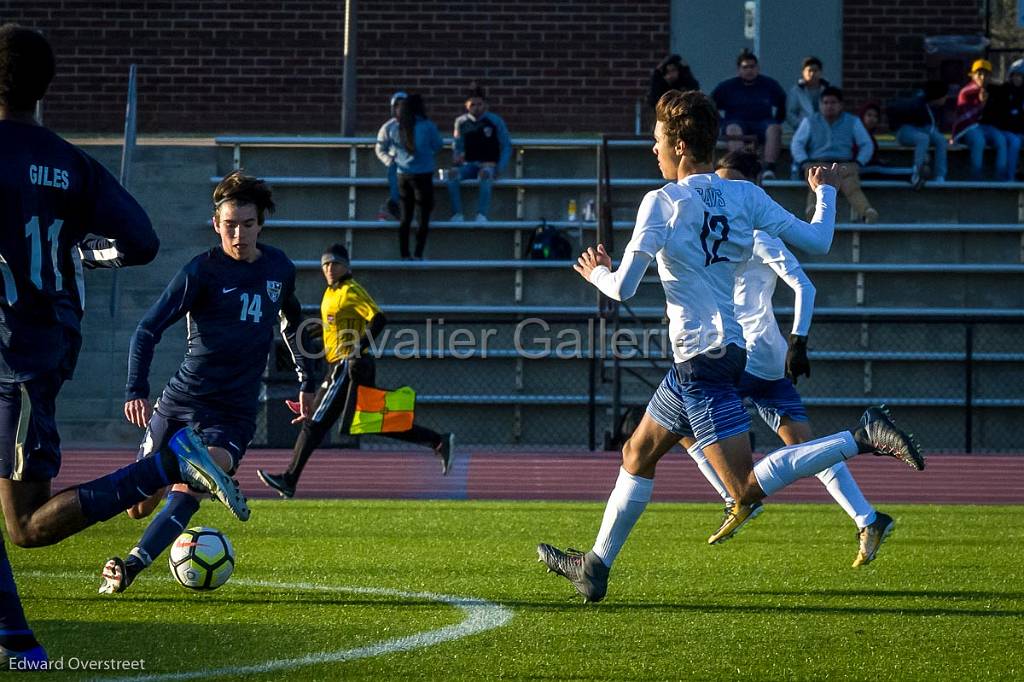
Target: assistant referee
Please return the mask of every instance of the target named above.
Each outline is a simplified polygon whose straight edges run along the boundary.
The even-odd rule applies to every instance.
[[[286,498],[292,497],[305,465],[334,423],[340,418],[343,434],[349,431],[355,410],[358,386],[375,386],[375,363],[370,347],[370,339],[378,337],[387,321],[373,299],[352,276],[348,250],[342,244],[334,244],[321,255],[321,269],[328,285],[321,302],[321,317],[325,355],[328,365],[325,379],[316,393],[312,417],[304,421],[294,446],[292,462],[284,473],[275,475],[258,468],[257,473],[262,481]],[[379,435],[430,447],[441,460],[443,474],[448,474],[454,446],[453,433],[440,434],[430,429],[415,424],[406,432],[384,432]]]

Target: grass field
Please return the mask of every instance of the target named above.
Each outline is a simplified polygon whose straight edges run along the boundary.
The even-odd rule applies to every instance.
[[[608,600],[586,606],[563,578],[546,574],[534,555],[537,541],[589,548],[604,506],[590,503],[326,501],[259,502],[247,525],[235,522],[222,510],[206,504],[193,523],[220,527],[235,544],[239,564],[229,584],[212,593],[190,593],[172,581],[163,555],[124,596],[97,596],[99,568],[108,556],[126,552],[143,527],[123,517],[46,550],[9,549],[29,617],[53,659],[144,659],[146,674],[198,672],[203,679],[710,679],[1021,679],[1024,675],[1024,507],[890,506],[898,526],[873,565],[857,570],[848,567],[856,551],[853,526],[837,507],[814,505],[773,505],[734,541],[712,548],[703,541],[721,518],[713,505],[651,504],[612,571]],[[508,621],[493,629],[415,649],[359,658],[375,644],[452,626],[467,618],[463,609],[410,592],[479,598],[505,607],[484,607],[484,626]],[[335,651],[337,662],[299,666],[286,662],[265,673],[237,668]],[[31,679],[70,679],[87,675],[66,670]],[[206,670],[233,667],[234,674],[211,676]],[[384,593],[350,591],[355,588],[384,588]]]

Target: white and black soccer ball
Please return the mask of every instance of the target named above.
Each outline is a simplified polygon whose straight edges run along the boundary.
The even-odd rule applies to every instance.
[[[168,557],[171,572],[178,583],[187,588],[198,590],[212,590],[224,584],[233,572],[235,561],[234,551],[227,537],[217,529],[205,527],[194,527],[186,530],[179,535],[172,545]]]

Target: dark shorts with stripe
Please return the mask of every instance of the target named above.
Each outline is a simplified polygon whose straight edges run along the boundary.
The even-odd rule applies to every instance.
[[[24,382],[0,382],[0,478],[27,481],[45,481],[54,479],[59,471],[61,463],[60,438],[55,417],[57,396],[67,373],[55,370]]]
[[[739,396],[748,404],[756,408],[765,423],[777,432],[784,416],[794,421],[807,422],[808,417],[800,396],[790,379],[767,380],[744,372],[738,387]]]
[[[193,428],[207,447],[218,447],[227,451],[232,459],[232,474],[237,469],[255,433],[256,425],[254,419],[247,419],[205,407],[182,405],[164,395],[158,400],[148,424],[144,438],[138,453],[138,459],[150,456],[164,447],[173,435],[185,426]]]
[[[701,448],[719,441],[750,431],[751,419],[737,391],[737,386],[742,375],[746,360],[745,350],[735,345],[729,345],[721,356],[698,355],[685,362],[675,364],[662,381],[648,405],[647,412],[656,423],[675,434],[693,437]]]

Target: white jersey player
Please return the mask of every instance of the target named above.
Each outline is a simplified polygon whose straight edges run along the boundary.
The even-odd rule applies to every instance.
[[[849,432],[777,451],[760,461],[755,473],[747,433],[751,421],[736,391],[746,361],[742,331],[734,312],[733,291],[737,268],[750,258],[755,224],[809,251],[825,253],[830,248],[834,226],[836,170],[819,168],[808,173],[819,202],[812,226],[779,208],[760,188],[750,183],[723,180],[712,173],[711,159],[718,135],[718,111],[704,93],[670,91],[658,102],[654,151],[664,178],[680,181],[647,194],[641,205],[634,233],[615,272],[602,245],[583,253],[574,269],[608,296],[621,301],[634,295],[650,262],[656,258],[666,296],[676,363],[656,392],[640,424],[622,449],[623,464],[591,552],[564,552],[544,543],[538,546],[539,558],[548,568],[567,578],[586,599],[599,602],[606,594],[610,566],[649,501],[657,461],[684,436],[694,436],[735,501],[716,536],[730,533],[750,516],[767,494],[861,452],[875,452],[899,458],[918,469],[924,465],[913,441],[876,408],[869,409],[855,435]]]

